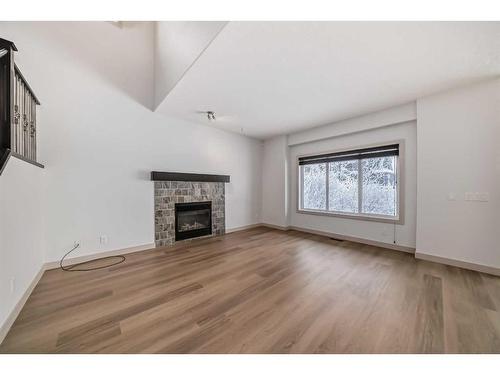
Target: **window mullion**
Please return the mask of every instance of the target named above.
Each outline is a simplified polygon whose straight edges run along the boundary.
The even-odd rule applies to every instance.
[[[304,208],[304,168],[303,166],[299,166],[299,171],[300,177],[299,187],[300,191],[299,198],[299,205],[300,209]]]
[[[356,160],[358,161],[358,214],[361,214],[362,212],[362,193],[363,195],[362,186],[362,174],[361,159]]]
[[[325,172],[326,180],[326,211],[330,210],[329,209],[329,164],[331,163],[326,163],[326,174]]]

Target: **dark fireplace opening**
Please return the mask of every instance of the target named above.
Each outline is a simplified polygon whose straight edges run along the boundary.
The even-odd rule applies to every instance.
[[[175,240],[177,241],[197,237],[208,235],[212,234],[212,228],[211,201],[207,202],[177,203],[175,205]]]

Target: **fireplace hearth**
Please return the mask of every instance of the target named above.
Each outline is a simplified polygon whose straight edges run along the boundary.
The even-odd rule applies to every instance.
[[[204,236],[212,234],[212,204],[209,200],[208,202],[201,202],[179,203],[175,203],[175,241]]]

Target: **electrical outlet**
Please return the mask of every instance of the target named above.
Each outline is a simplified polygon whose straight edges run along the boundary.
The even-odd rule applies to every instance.
[[[478,200],[482,202],[486,202],[489,201],[489,193],[487,192],[480,192],[482,193],[478,193]]]
[[[487,192],[466,192],[465,195],[465,200],[468,201],[476,201],[485,202],[489,201],[489,193]]]
[[[108,239],[107,235],[102,235],[99,237],[99,241],[101,245],[106,245],[108,243]]]
[[[79,246],[81,247],[82,245],[82,241],[80,240],[75,240],[73,246],[75,247]]]

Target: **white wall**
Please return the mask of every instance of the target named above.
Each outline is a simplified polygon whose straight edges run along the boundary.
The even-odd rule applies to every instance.
[[[0,327],[39,271],[44,259],[44,215],[42,203],[43,199],[45,176],[45,170],[11,157],[0,178]],[[13,282],[14,290],[11,290],[11,282]]]
[[[154,89],[155,93],[155,108],[160,105],[171,90],[200,55],[227,23],[222,21],[213,22],[205,21],[193,21],[161,22],[155,22],[155,47],[154,51],[155,57],[154,61],[155,75]]]
[[[288,144],[291,146],[349,134],[355,133],[405,122],[416,120],[416,109],[415,102],[408,103],[363,115],[347,119],[333,123],[293,133],[288,136]]]
[[[427,254],[500,268],[500,80],[496,79],[485,83],[449,91],[417,100],[418,132],[418,162],[417,253]],[[465,201],[465,192],[489,192],[489,202]],[[455,195],[456,200],[448,200],[450,192]]]
[[[291,147],[289,152],[290,174],[290,222],[292,226],[338,234],[392,244],[395,239],[397,245],[415,248],[416,194],[416,121],[411,121],[405,123],[356,133],[303,144]],[[297,194],[297,156],[305,154],[328,152],[342,149],[362,147],[367,145],[398,140],[405,139],[404,172],[405,186],[404,197],[404,224],[399,225],[369,221],[306,214],[297,212],[298,201]]]
[[[339,234],[392,244],[395,240],[398,245],[415,248],[416,206],[416,113],[415,102],[395,107],[335,123],[291,134],[287,136],[278,136],[265,141],[262,168],[263,195],[262,200],[262,219],[264,223],[280,226],[291,226]],[[405,219],[403,225],[398,225],[368,221],[305,214],[297,212],[297,163],[296,159],[298,155],[319,152],[325,152],[401,139],[405,139],[405,163],[404,170],[405,178],[404,205]]]
[[[289,226],[288,219],[288,153],[287,136],[279,136],[266,140],[264,144],[262,167],[262,206],[261,215],[263,223],[284,227]]]
[[[56,261],[78,240],[83,243],[76,256],[146,244],[154,243],[153,183],[148,179],[151,170],[229,174],[232,182],[226,185],[226,227],[230,229],[259,222],[261,202],[261,141],[209,127],[180,121],[150,111],[153,101],[153,64],[154,24],[124,23],[121,28],[107,22],[85,22],[71,23],[1,22],[0,35],[15,42],[19,50],[16,61],[41,101],[39,116],[39,161],[47,167],[42,174],[46,192],[42,195],[23,186],[17,186],[19,181],[40,181],[27,174],[33,167],[11,161],[1,178],[3,203],[0,213],[2,228],[9,228],[9,237],[2,241],[2,254],[13,258],[4,264],[23,279],[33,277],[41,260]],[[20,199],[17,194],[28,194],[26,205],[43,206],[36,217],[44,222],[43,241],[30,241],[31,230],[17,220],[7,227],[13,207]],[[4,304],[4,289],[10,276],[2,273],[2,315],[13,308],[14,295]],[[9,265],[26,261],[30,263],[22,271]],[[99,245],[99,235],[108,235],[109,244]]]

